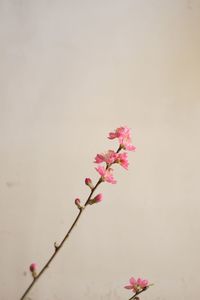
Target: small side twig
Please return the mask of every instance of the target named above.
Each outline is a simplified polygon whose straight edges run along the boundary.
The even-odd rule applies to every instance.
[[[136,292],[131,298],[128,299],[130,300],[137,299],[137,296],[143,292],[146,291],[149,286],[146,287],[145,287],[140,291]],[[139,298],[138,297],[138,299],[139,299]]]

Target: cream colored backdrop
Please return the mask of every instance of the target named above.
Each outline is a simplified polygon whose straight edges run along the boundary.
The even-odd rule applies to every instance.
[[[131,298],[131,293],[123,288],[131,275],[145,277],[156,284],[140,298],[146,300],[199,299],[200,229],[199,179],[200,161],[199,157],[200,95],[200,0],[100,0],[60,0],[56,1],[34,0],[0,0],[0,142],[0,163],[1,167],[0,186],[0,300],[18,300],[32,279],[27,268],[34,260],[42,267],[46,259],[53,251],[53,243],[61,239],[77,213],[73,200],[78,196],[83,200],[89,192],[84,183],[84,177],[98,178],[92,162],[96,153],[112,148],[116,148],[117,144],[106,139],[108,132],[121,125],[128,125],[133,131],[133,142],[138,151],[130,154],[130,167],[128,173],[117,166],[114,174],[118,182],[116,186],[105,184],[98,189],[104,193],[104,200],[101,204],[88,208],[75,231],[54,262],[26,299],[39,300],[119,300]]]

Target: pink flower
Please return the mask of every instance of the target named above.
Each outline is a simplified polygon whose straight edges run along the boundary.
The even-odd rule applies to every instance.
[[[97,155],[95,158],[95,163],[100,163],[104,162],[108,164],[113,164],[116,160],[118,156],[118,154],[112,150],[107,151],[106,153],[98,154]]]
[[[136,148],[136,147],[132,145],[131,138],[130,130],[129,128],[125,126],[126,127],[121,127],[117,128],[114,132],[110,132],[108,137],[109,139],[113,139],[118,138],[120,144],[122,148],[123,148],[130,151],[134,151]]]
[[[128,169],[128,164],[129,166],[128,159],[128,155],[125,151],[125,153],[117,153],[112,150],[109,150],[109,151],[103,154],[97,154],[97,156],[95,158],[95,163],[99,163],[97,164],[104,162],[107,164],[111,164],[118,163],[123,167],[126,169]]]
[[[116,182],[116,181],[113,176],[112,171],[113,173],[113,169],[111,168],[106,169],[104,166],[97,166],[99,167],[95,168],[97,171],[101,176],[102,180],[110,183],[115,184]]]
[[[124,168],[127,170],[128,168],[129,163],[128,160],[128,155],[125,151],[124,153],[120,153],[119,152],[118,157],[116,161],[118,163]]]
[[[139,278],[137,280],[133,277],[131,277],[129,281],[130,285],[125,286],[124,288],[129,289],[136,293],[141,291],[145,288],[148,287],[148,280]]]

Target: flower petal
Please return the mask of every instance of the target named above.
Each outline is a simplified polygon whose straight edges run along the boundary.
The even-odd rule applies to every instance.
[[[131,277],[129,281],[131,285],[135,285],[136,283],[136,279],[133,277]]]
[[[124,288],[129,289],[133,289],[133,286],[131,285],[126,285],[128,286],[124,286]]]

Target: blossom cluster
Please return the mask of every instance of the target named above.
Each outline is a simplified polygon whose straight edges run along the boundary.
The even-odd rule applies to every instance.
[[[98,164],[105,163],[105,166],[101,165],[99,165],[95,168],[101,177],[101,180],[110,183],[115,184],[116,182],[113,175],[113,170],[110,166],[116,163],[117,163],[127,170],[129,165],[128,160],[128,154],[127,152],[119,153],[119,151],[124,150],[133,151],[137,148],[136,147],[132,145],[131,138],[130,129],[127,127],[118,127],[114,132],[110,132],[108,137],[109,139],[113,139],[117,138],[119,142],[119,147],[117,151],[109,150],[105,153],[97,154],[94,162]]]
[[[110,167],[114,164],[120,164],[123,168],[127,170],[129,165],[128,158],[128,153],[126,152],[119,153],[123,150],[133,151],[137,148],[132,145],[131,139],[130,128],[126,127],[121,127],[117,128],[114,132],[110,132],[108,138],[112,140],[116,138],[119,142],[119,146],[117,151],[111,150],[107,150],[109,151],[103,153],[97,154],[95,158],[94,163],[99,165],[94,169],[99,173],[100,177],[99,182],[95,186],[90,178],[85,178],[85,183],[91,190],[93,195],[93,192],[99,184],[101,182],[107,182],[113,184],[117,183],[113,175],[113,168]],[[99,203],[103,198],[103,194],[98,194],[93,198],[89,198],[85,205]],[[79,198],[75,199],[75,204],[80,210],[84,208],[83,207]]]

